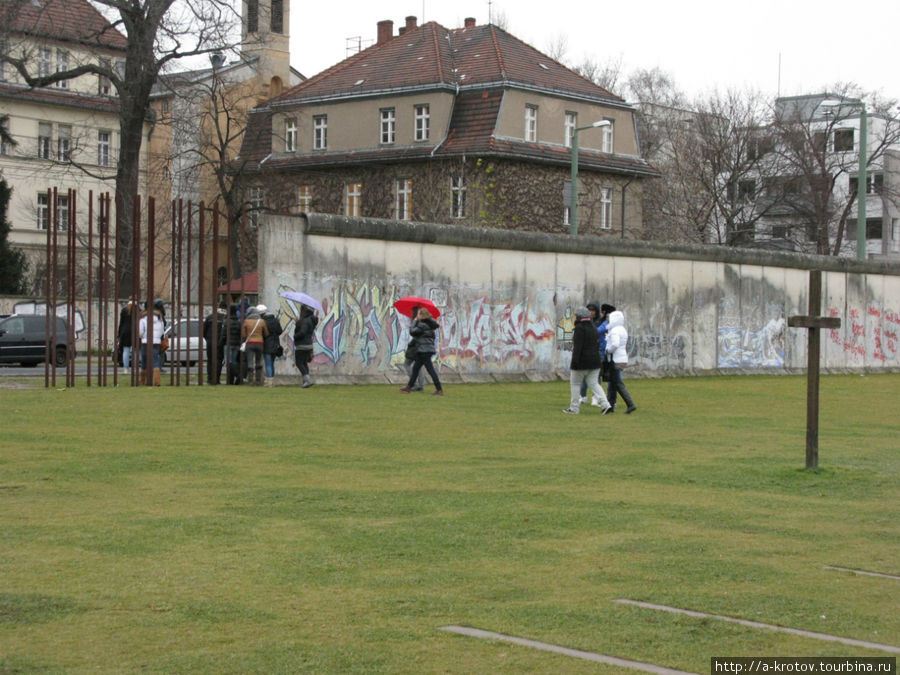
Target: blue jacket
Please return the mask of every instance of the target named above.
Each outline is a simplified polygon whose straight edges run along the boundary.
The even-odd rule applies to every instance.
[[[607,338],[608,324],[608,320],[604,320],[597,328],[599,339],[599,350],[602,356],[605,358],[606,350]]]

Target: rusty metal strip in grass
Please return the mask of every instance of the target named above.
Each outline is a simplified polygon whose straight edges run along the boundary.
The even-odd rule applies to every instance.
[[[748,627],[767,629],[825,641],[836,642],[844,644],[894,653],[900,653],[900,647],[809,631],[720,615],[706,613],[627,599],[617,599],[613,602],[649,609],[700,618],[708,618],[737,624]]]
[[[572,649],[551,644],[513,636],[467,627],[450,625],[438,628],[445,631],[476,638],[496,640],[560,654],[589,661],[601,663],[653,673],[659,675],[693,675],[686,671],[675,670],[651,664],[595,653]]]
[[[829,565],[825,565],[824,568],[830,570],[837,571],[850,572],[854,574],[861,575],[900,580],[900,575],[896,575],[885,573],[876,572]]]

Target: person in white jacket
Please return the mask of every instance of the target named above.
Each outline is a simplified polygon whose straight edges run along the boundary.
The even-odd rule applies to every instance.
[[[609,412],[614,412],[617,400],[617,395],[620,394],[627,405],[626,414],[630,414],[637,409],[622,379],[622,372],[628,362],[627,349],[628,334],[625,325],[625,317],[622,311],[617,310],[610,313],[608,320],[609,328],[607,339],[606,350],[612,361],[612,365],[608,387],[608,400],[613,409]]]
[[[159,387],[160,379],[161,355],[160,347],[166,326],[163,301],[157,299],[152,310],[149,314],[152,318],[152,330],[148,326],[148,313],[146,309],[141,313],[139,322],[140,358],[141,369],[147,372],[147,377],[151,377],[148,365],[148,356],[147,351],[148,341],[152,346],[152,383]]]

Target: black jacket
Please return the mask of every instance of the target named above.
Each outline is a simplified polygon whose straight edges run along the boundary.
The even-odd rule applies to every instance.
[[[119,321],[118,332],[117,336],[119,345],[122,346],[128,347],[132,346],[132,313],[128,306],[121,309]]]
[[[410,328],[409,333],[415,339],[417,353],[428,353],[433,354],[437,352],[436,343],[436,332],[440,325],[433,319],[428,318],[423,320],[415,320]]]
[[[578,320],[575,325],[573,333],[573,346],[570,370],[592,370],[600,368],[602,363],[599,351],[599,337],[596,329],[590,320]]]
[[[274,314],[267,313],[262,316],[268,330],[268,335],[264,337],[263,352],[267,354],[276,354],[278,350],[280,339],[283,329],[280,323]]]
[[[207,350],[211,352],[213,344],[213,326],[214,316],[217,320],[217,341],[220,348],[226,344],[226,336],[225,315],[223,311],[218,311],[209,315],[204,319],[203,330],[203,336],[206,342]]]
[[[243,320],[238,316],[235,315],[228,318],[227,327],[227,342],[232,347],[238,347],[243,342],[242,333],[242,328]]]
[[[295,350],[312,350],[312,346],[313,336],[319,319],[312,312],[300,316],[302,317],[295,322],[294,339]]]

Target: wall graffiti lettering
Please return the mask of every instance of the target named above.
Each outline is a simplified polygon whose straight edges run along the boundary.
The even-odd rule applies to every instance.
[[[898,333],[897,327],[900,323],[900,315],[890,310],[882,312],[879,308],[869,305],[864,312],[872,326],[871,350],[867,345],[866,319],[860,308],[851,308],[848,313],[849,317],[846,329],[833,329],[829,331],[830,341],[845,353],[858,358],[868,358],[882,362],[897,359]],[[841,310],[836,307],[828,307],[828,316],[841,317]]]

